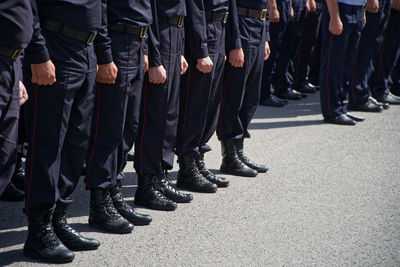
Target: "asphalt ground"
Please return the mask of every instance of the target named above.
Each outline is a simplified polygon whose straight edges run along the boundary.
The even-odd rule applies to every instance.
[[[87,252],[76,252],[72,266],[263,266],[267,265],[280,266],[400,266],[400,106],[391,106],[388,110],[378,114],[355,113],[366,117],[366,121],[353,126],[341,126],[322,123],[318,93],[300,101],[291,101],[286,108],[259,107],[251,128],[252,139],[245,141],[245,153],[255,161],[265,163],[270,167],[268,173],[249,178],[221,175],[230,179],[230,186],[213,194],[195,194],[192,204],[180,204],[175,212],[162,212],[138,208],[142,212],[152,215],[153,221],[150,226],[135,227],[133,234],[122,235],[108,234],[88,227],[89,195],[81,183],[72,196],[76,199],[68,213],[69,221],[72,226],[86,235],[101,240],[99,250]],[[0,202],[0,265],[23,266],[42,265],[22,255],[22,248],[27,235],[26,218],[22,213],[23,203]],[[137,180],[131,164],[126,168],[127,178],[122,191],[132,206]],[[206,155],[206,162],[209,168],[217,172],[221,162],[220,145],[214,136],[210,143],[214,150]],[[176,166],[172,175],[176,177]]]

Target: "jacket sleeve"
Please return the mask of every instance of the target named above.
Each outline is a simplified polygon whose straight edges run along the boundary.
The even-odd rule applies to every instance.
[[[154,67],[161,66],[162,64],[160,49],[160,37],[158,25],[157,7],[156,0],[151,0],[151,5],[153,20],[151,27],[149,29],[148,47],[149,67]]]
[[[111,44],[111,40],[108,35],[107,24],[107,0],[102,0],[101,4],[102,8],[102,20],[100,28],[98,29],[96,37],[94,41],[95,51],[97,58],[97,63],[101,65],[102,64],[107,64],[112,62],[113,60],[112,55]]]
[[[29,57],[32,64],[38,64],[46,62],[50,59],[49,53],[47,48],[45,39],[42,34],[40,23],[38,7],[37,0],[31,0],[32,9],[33,15],[33,35],[31,40],[26,50],[26,55]]]
[[[191,44],[190,50],[193,56],[197,59],[204,58],[209,56],[208,52],[207,41],[207,27],[205,15],[204,0],[186,0],[187,14],[185,21],[186,32],[190,34],[190,46]]]
[[[242,48],[241,38],[240,37],[239,22],[239,18],[237,8],[236,0],[229,0],[229,15],[226,27],[226,37],[227,47],[228,51],[233,49]]]

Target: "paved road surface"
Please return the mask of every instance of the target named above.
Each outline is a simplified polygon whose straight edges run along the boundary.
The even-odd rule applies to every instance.
[[[114,235],[99,232],[88,227],[87,216],[89,207],[88,194],[81,183],[74,194],[75,200],[69,213],[69,222],[77,229],[92,237],[97,238],[103,243],[97,251],[87,252],[78,252],[72,265],[79,266],[253,266],[275,265],[302,266],[308,265],[323,266],[359,265],[400,266],[400,107],[393,107],[381,114],[365,114],[367,120],[353,127],[322,124],[321,119],[318,94],[298,102],[292,102],[285,109],[260,107],[251,128],[252,140],[245,144],[247,153],[255,161],[268,163],[270,171],[255,178],[247,178],[228,176],[231,180],[230,188],[221,189],[215,194],[196,194],[193,203],[179,205],[175,212],[161,212],[139,209],[152,215],[154,221],[150,226],[136,227],[131,235]],[[22,247],[27,234],[26,219],[22,213],[22,203],[12,204],[0,202],[0,265],[31,266],[40,264],[22,256]],[[211,169],[217,170],[221,161],[219,143],[214,137],[210,142],[214,150],[206,156],[206,162]],[[126,170],[129,175],[124,187],[124,193],[132,203],[137,180],[130,165]]]

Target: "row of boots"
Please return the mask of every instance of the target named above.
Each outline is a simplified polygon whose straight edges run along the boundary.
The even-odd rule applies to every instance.
[[[69,204],[58,202],[54,210],[42,215],[28,216],[28,237],[25,243],[23,251],[26,256],[32,258],[54,263],[64,263],[71,262],[74,258],[74,251],[94,250],[98,248],[100,244],[98,240],[84,237],[70,226],[67,222],[65,215]],[[89,225],[94,228],[111,233],[123,234],[132,232],[134,225],[148,225],[152,220],[151,216],[138,213],[123,199],[121,188],[122,186],[119,180],[117,184],[109,189],[92,189],[90,192],[90,204]]]

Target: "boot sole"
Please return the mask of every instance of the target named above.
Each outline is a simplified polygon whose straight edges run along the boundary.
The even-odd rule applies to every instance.
[[[143,202],[135,200],[134,203],[135,205],[140,206],[154,210],[165,211],[173,211],[177,208],[175,207],[166,207],[162,206],[162,207],[157,206],[156,208],[156,206],[152,206],[148,205],[148,203],[147,202]]]
[[[258,173],[259,172],[253,173],[244,173],[230,170],[220,169],[220,172],[224,174],[228,174],[236,176],[251,177],[256,177]]]
[[[123,234],[127,234],[132,232],[133,230],[133,228],[129,227],[121,229],[108,229],[95,222],[89,221],[89,225],[94,228],[110,233]]]
[[[98,248],[100,244],[95,246],[91,246],[81,247],[67,246],[64,242],[64,244],[69,250],[74,251],[87,251],[94,250],[98,249]]]
[[[23,250],[23,254],[27,257],[38,260],[51,263],[68,263],[73,261],[74,257],[74,256],[71,258],[46,258],[42,256],[36,252],[31,250],[28,250],[24,248]]]
[[[200,189],[191,187],[190,185],[178,184],[177,182],[177,187],[183,189],[195,192],[202,193],[215,193],[217,192],[217,188],[208,190]]]

